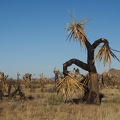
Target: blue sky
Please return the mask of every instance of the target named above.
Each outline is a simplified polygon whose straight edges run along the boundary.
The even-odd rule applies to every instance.
[[[120,17],[120,1],[118,0],[75,0],[0,0],[0,60],[0,70],[11,77],[16,78],[16,73],[18,72],[22,75],[26,73],[35,73],[37,78],[43,72],[45,77],[54,77],[53,68],[55,67],[61,71],[62,71],[63,63],[72,58],[76,58],[81,60],[86,61],[86,54],[85,50],[80,48],[79,42],[70,42],[65,39],[67,32],[65,29],[67,22],[71,22],[72,20],[68,12],[69,10],[72,14],[75,10],[76,17],[77,22],[84,18],[93,20],[85,24],[85,28],[88,29],[85,31],[88,38],[91,43],[100,38],[105,38],[109,41],[111,48],[115,49],[120,50]],[[120,69],[120,63],[116,60],[112,59],[112,63],[111,68]],[[97,70],[100,73],[107,69],[109,68],[103,67],[102,62],[100,65],[96,63]],[[73,65],[67,69],[72,70],[74,67],[79,68]],[[120,58],[120,52],[115,54]]]

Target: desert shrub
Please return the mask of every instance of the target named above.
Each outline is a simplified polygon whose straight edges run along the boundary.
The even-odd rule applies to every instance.
[[[52,95],[48,97],[48,104],[53,105],[57,105],[63,102],[63,95]]]
[[[55,93],[56,93],[56,88],[54,87],[47,89],[46,92]]]
[[[106,103],[113,103],[120,104],[120,98],[116,97],[117,98],[113,98],[108,100],[103,101]]]
[[[110,102],[115,103],[116,103],[120,104],[120,98],[114,98],[110,100]]]

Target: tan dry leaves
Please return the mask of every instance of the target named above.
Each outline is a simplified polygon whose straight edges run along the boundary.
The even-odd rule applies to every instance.
[[[67,100],[68,96],[72,93],[71,92],[75,91],[75,89],[78,89],[82,91],[84,90],[82,82],[81,84],[80,81],[79,81],[69,74],[67,76],[62,79],[62,80],[58,82],[57,87],[57,94],[61,92],[65,97]]]
[[[86,46],[86,42],[87,38],[85,33],[84,30],[84,24],[90,20],[86,20],[84,19],[78,23],[77,23],[75,19],[73,19],[72,24],[68,23],[67,24],[66,31],[67,29],[68,33],[66,37],[67,40],[69,37],[69,40],[73,39],[75,41],[76,40],[77,41],[78,40],[79,41],[81,46],[84,45],[85,48]]]
[[[95,62],[96,58],[100,63],[103,58],[103,63],[105,67],[108,63],[109,67],[111,64],[111,56],[116,59],[120,62],[120,61],[114,53],[112,52],[110,46],[109,48],[109,44],[105,44],[101,47],[100,47],[99,51],[98,51],[96,56],[94,60]]]

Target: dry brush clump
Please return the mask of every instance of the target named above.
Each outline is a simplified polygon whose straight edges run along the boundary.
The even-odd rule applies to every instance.
[[[116,88],[116,89],[120,90],[120,77],[119,76],[115,74],[111,74],[108,72],[104,71],[100,76],[99,79],[100,89],[102,89],[106,87],[108,88],[108,87],[112,89],[112,88]]]
[[[33,74],[27,73],[23,76],[24,85],[23,86],[25,85],[25,89],[26,88],[30,90],[30,92],[36,92],[34,91],[38,88],[41,88],[41,91],[44,91],[45,85],[47,82],[47,78],[44,77],[42,72],[40,75],[40,78],[32,78],[33,76]]]
[[[84,91],[83,83],[82,83],[75,78],[73,74],[73,76],[70,74],[68,74],[68,75],[64,77],[64,78],[59,81],[58,82],[56,87],[57,91],[56,89],[58,95],[58,93],[62,93],[64,97],[64,101],[66,102],[66,101],[74,99],[72,97],[76,92],[80,90],[80,91]]]
[[[19,99],[23,100],[27,100],[27,98],[22,90],[21,85],[20,87],[20,82],[16,80],[11,79],[7,80],[6,79],[6,78],[3,72],[0,72],[0,100],[4,100],[3,101],[12,99],[16,97],[17,96],[19,96]],[[6,99],[3,98],[7,97],[6,98]]]

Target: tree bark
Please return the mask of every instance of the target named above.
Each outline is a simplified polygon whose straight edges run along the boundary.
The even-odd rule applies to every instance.
[[[90,88],[89,95],[87,103],[88,101],[88,104],[95,104],[100,105],[99,91],[98,80],[98,74],[96,73],[90,73],[90,77],[89,90]]]
[[[87,71],[89,71],[90,68],[89,68],[88,64],[85,63],[77,59],[73,58],[74,59],[71,59],[63,64],[63,74],[66,75],[68,74],[68,72],[67,68],[73,64],[74,64],[83,69]]]

